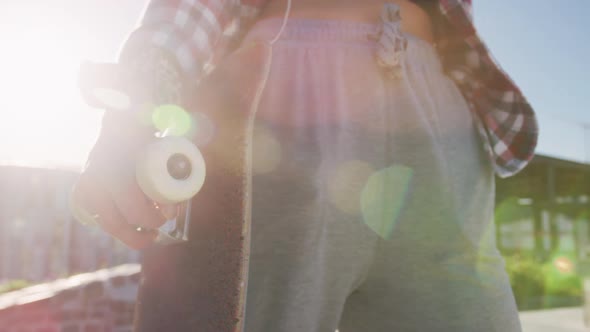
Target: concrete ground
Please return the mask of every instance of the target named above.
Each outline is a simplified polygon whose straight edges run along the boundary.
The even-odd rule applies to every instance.
[[[575,308],[563,308],[547,310],[531,311],[524,311],[520,313],[520,317],[523,328],[523,332],[590,332],[590,327],[585,326],[581,307],[577,307]]]

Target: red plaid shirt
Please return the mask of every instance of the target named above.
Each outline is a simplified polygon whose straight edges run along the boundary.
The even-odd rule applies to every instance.
[[[533,110],[517,86],[501,68],[480,38],[473,24],[471,0],[438,0],[440,11],[452,30],[452,36],[437,48],[447,74],[459,87],[470,107],[485,150],[497,175],[503,178],[514,175],[524,168],[533,157],[538,137],[538,124]],[[270,0],[151,0],[144,15],[140,26],[127,41],[126,48],[135,49],[147,46],[155,46],[166,51],[176,61],[184,76],[197,80],[204,75],[206,64],[218,62],[230,49],[229,45],[255,20],[261,8]]]

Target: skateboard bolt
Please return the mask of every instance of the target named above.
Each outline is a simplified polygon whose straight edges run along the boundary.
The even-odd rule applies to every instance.
[[[174,179],[179,180],[184,180],[190,177],[192,171],[192,167],[189,159],[185,155],[181,154],[174,154],[167,160],[167,169],[169,173]]]

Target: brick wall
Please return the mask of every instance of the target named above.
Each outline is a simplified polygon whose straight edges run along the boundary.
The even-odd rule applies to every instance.
[[[0,332],[131,332],[132,326],[133,314],[140,276],[140,267],[136,264],[128,264],[113,268],[82,274],[48,283],[34,286],[2,295],[0,295]]]

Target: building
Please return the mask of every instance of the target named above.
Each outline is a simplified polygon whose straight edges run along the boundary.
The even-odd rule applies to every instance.
[[[1,166],[0,174],[0,280],[25,279],[34,282],[53,279],[78,272],[95,270],[104,267],[130,262],[137,262],[140,254],[129,249],[97,228],[85,227],[74,220],[69,213],[68,202],[69,193],[77,177],[77,172],[71,170],[8,166]]]
[[[581,163],[542,155],[537,155],[529,166],[516,176],[505,179],[498,179],[496,199],[496,221],[500,249],[505,252],[526,251],[534,253],[541,258],[547,258],[553,251],[573,252],[581,261],[590,259],[590,164]]]

